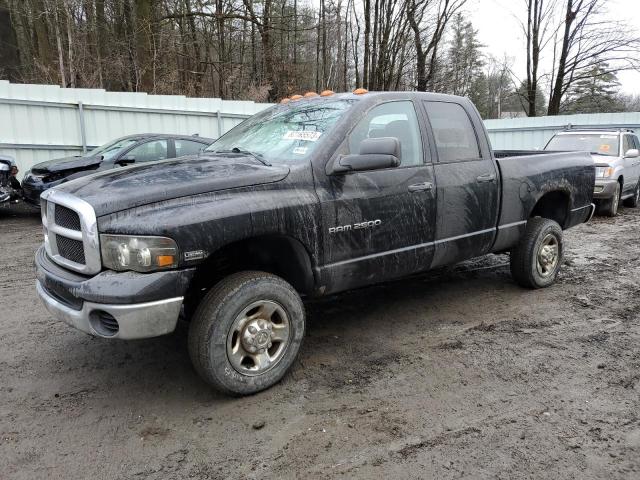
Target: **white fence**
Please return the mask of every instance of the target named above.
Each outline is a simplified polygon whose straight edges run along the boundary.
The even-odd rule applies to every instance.
[[[121,136],[139,133],[155,133],[198,134],[202,136],[216,138],[246,118],[269,106],[248,101],[230,101],[212,98],[188,98],[183,96],[149,95],[144,93],[108,92],[98,89],[64,89],[57,86],[14,84],[0,80],[0,153],[14,157],[20,170],[20,176],[33,165],[41,161],[73,155],[80,155],[87,150]]]

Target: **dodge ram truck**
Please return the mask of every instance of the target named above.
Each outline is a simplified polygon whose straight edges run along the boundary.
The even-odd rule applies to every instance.
[[[195,368],[208,383],[229,394],[251,394],[277,383],[296,359],[305,331],[304,298],[334,293],[410,275],[493,252],[509,252],[513,280],[527,288],[551,286],[563,261],[563,230],[588,221],[593,213],[594,164],[588,153],[543,153],[493,152],[481,118],[469,99],[441,94],[406,92],[370,93],[359,89],[352,93],[295,96],[257,114],[238,125],[198,155],[98,173],[49,189],[40,196],[45,243],[36,253],[37,292],[52,315],[86,333],[105,338],[138,339],[171,333],[181,317],[189,322],[188,349]]]

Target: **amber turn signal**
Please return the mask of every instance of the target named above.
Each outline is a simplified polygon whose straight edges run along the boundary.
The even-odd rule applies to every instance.
[[[162,267],[169,266],[174,264],[174,256],[172,255],[158,255],[156,258],[157,266]]]

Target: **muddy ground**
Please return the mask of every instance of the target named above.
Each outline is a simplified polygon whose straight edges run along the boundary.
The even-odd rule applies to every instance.
[[[557,285],[540,291],[525,291],[511,282],[507,256],[489,256],[430,274],[309,303],[308,335],[298,362],[283,382],[265,392],[240,400],[219,395],[196,376],[188,361],[186,325],[168,337],[127,343],[91,338],[52,319],[38,301],[34,289],[33,254],[42,238],[38,215],[16,207],[0,216],[0,479],[66,478],[121,479],[314,478],[454,478],[543,479],[640,478],[640,261],[639,256],[640,210],[624,209],[616,219],[599,218],[566,233],[566,261]]]

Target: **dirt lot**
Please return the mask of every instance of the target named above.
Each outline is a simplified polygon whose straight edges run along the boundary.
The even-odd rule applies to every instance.
[[[506,256],[491,256],[423,276],[345,294],[308,304],[310,323],[300,359],[288,378],[270,390],[244,399],[225,398],[210,389],[194,374],[187,357],[185,325],[165,338],[126,343],[91,338],[51,319],[35,297],[32,258],[41,238],[38,215],[17,208],[0,214],[0,423],[0,479],[69,478],[126,479],[221,478],[558,478],[640,478],[640,261],[639,256],[640,210],[625,210],[615,219],[598,218],[566,233],[567,255],[558,285],[537,292],[517,288],[510,279]]]

